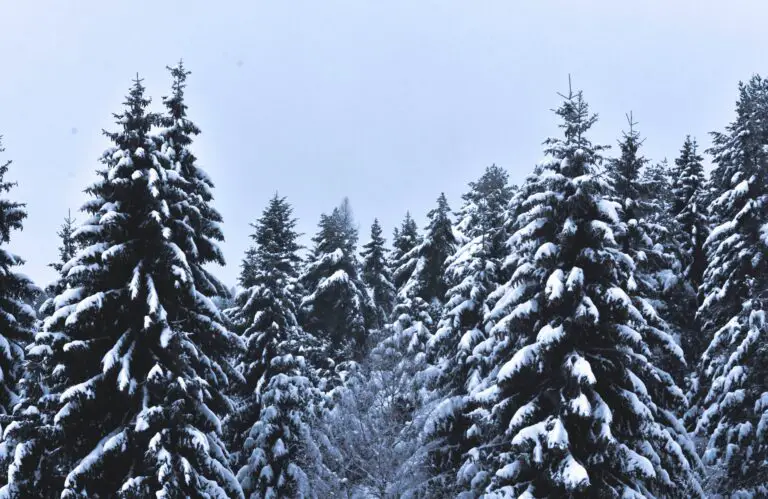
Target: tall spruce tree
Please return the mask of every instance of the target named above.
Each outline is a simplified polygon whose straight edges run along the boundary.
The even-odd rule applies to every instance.
[[[433,307],[438,313],[447,289],[447,285],[444,274],[444,266],[446,259],[454,253],[456,244],[451,217],[451,211],[445,196],[442,192],[437,201],[437,206],[428,213],[429,222],[426,228],[426,233],[422,242],[413,248],[401,258],[400,266],[396,271],[396,275],[402,275],[404,269],[411,269],[409,277],[398,292],[399,300],[407,297],[419,297]]]
[[[713,494],[729,494],[733,497],[760,497],[768,495],[768,447],[765,442],[768,417],[768,366],[764,339],[768,330],[766,315],[768,288],[768,241],[766,237],[768,190],[768,82],[757,75],[740,85],[735,120],[721,133],[714,133],[712,152],[716,166],[711,173],[712,197],[710,215],[716,224],[705,244],[708,260],[701,288],[703,300],[698,312],[704,338],[712,339],[703,355],[699,379],[697,404],[701,412],[696,429],[697,433],[708,438],[703,460],[714,468],[710,487]]]
[[[481,429],[473,421],[475,405],[469,395],[478,389],[486,373],[486,367],[483,358],[487,352],[483,347],[486,337],[484,327],[489,295],[501,282],[501,267],[506,255],[504,215],[512,196],[507,173],[496,165],[488,167],[478,181],[469,183],[470,191],[464,195],[464,220],[460,221],[467,242],[445,261],[445,278],[450,285],[435,335],[430,339],[428,352],[438,373],[433,382],[437,387],[439,402],[427,421],[422,437],[431,448],[427,456],[430,478],[425,489],[432,495],[454,496],[469,485],[463,479],[464,471],[473,476],[477,470],[460,470],[463,457],[479,440]]]
[[[243,288],[249,288],[253,286],[255,282],[256,264],[256,256],[257,248],[251,245],[246,251],[240,266],[241,271],[238,277],[238,284]]]
[[[681,336],[681,344],[691,365],[695,368],[707,344],[701,333],[701,328],[696,320],[690,320],[695,316],[698,305],[698,292],[707,263],[707,258],[704,245],[710,229],[704,202],[706,183],[702,162],[703,158],[698,154],[696,141],[688,135],[672,170],[671,187],[668,191],[670,198],[666,222],[675,245],[676,254],[681,266],[678,276],[679,281],[671,298],[674,304],[666,314],[671,323],[677,328]]]
[[[161,129],[154,139],[159,151],[159,158],[170,173],[177,201],[169,206],[174,233],[180,240],[177,244],[196,261],[215,263],[222,266],[226,264],[218,243],[225,241],[220,225],[223,217],[212,205],[214,185],[210,177],[198,164],[197,160],[189,146],[201,130],[187,117],[187,106],[183,96],[189,73],[181,61],[175,66],[167,68],[172,76],[172,93],[162,99],[166,112],[157,118]],[[190,265],[196,289],[207,296],[229,296],[229,289],[202,265]]]
[[[524,496],[529,497],[690,497],[700,493],[694,469],[697,457],[674,412],[685,399],[669,375],[654,365],[649,343],[659,339],[671,342],[670,337],[650,338],[644,314],[634,305],[633,262],[616,240],[628,225],[619,218],[620,206],[608,200],[609,187],[598,172],[602,147],[593,145],[586,134],[595,122],[580,92],[569,92],[556,112],[562,120],[563,137],[545,141],[547,157],[522,188],[525,193],[512,241],[520,255],[506,292],[487,317],[493,324],[488,387],[474,396],[476,402],[488,405],[500,435],[468,456],[472,459],[485,461],[492,474],[481,471],[472,479],[477,483],[489,482],[490,497]]]
[[[370,241],[364,245],[361,254],[363,258],[362,267],[362,280],[368,287],[376,313],[375,327],[380,328],[387,322],[392,311],[395,298],[395,289],[392,283],[387,264],[387,253],[381,227],[376,218],[371,227]]]
[[[213,208],[203,209],[204,195],[190,200],[191,187],[203,174],[186,153],[181,130],[154,137],[149,132],[158,117],[146,111],[149,102],[137,77],[126,100],[124,113],[114,115],[121,131],[105,134],[115,144],[103,154],[99,179],[86,190],[93,197],[82,209],[90,215],[72,236],[84,247],[63,269],[72,285],[55,299],[55,309],[36,338],[35,349],[47,357],[49,392],[38,401],[41,406],[52,405],[55,415],[52,419],[56,447],[64,449],[58,486],[61,497],[178,496],[242,497],[241,488],[227,464],[227,451],[220,438],[220,416],[233,408],[224,393],[230,375],[235,374],[226,361],[240,341],[221,325],[222,318],[207,293],[220,286],[202,266],[220,259],[214,220],[205,217]],[[21,440],[15,454],[22,462],[28,450]],[[33,400],[26,411],[38,410]]]
[[[697,152],[697,142],[688,135],[680,152],[680,157],[675,160],[674,179],[672,187],[672,203],[671,210],[680,228],[679,244],[683,255],[685,264],[684,275],[694,289],[700,287],[707,261],[704,249],[704,243],[709,233],[708,221],[706,214],[706,208],[703,202],[705,184],[706,180],[702,163],[703,159]]]
[[[19,382],[22,375],[25,347],[32,342],[35,317],[34,311],[29,305],[39,291],[27,277],[15,271],[15,267],[25,263],[20,257],[9,252],[7,248],[13,231],[23,229],[23,222],[27,215],[24,204],[2,197],[0,201],[0,381],[0,422],[4,431],[12,430],[12,420],[9,416],[20,402]],[[0,193],[8,193],[17,184],[6,179],[11,161],[0,162]],[[8,452],[13,450],[11,444],[7,441],[0,446],[0,464],[8,466],[8,459],[14,459]],[[0,135],[0,152],[4,152],[2,145]],[[3,471],[0,476],[8,477]]]
[[[418,231],[418,227],[408,211],[405,216],[400,228],[395,228],[393,232],[393,249],[389,259],[389,265],[394,287],[399,292],[405,284],[410,276],[416,261],[405,257],[414,248],[423,241]]]
[[[64,220],[57,234],[60,239],[60,245],[58,249],[59,255],[59,260],[48,265],[53,268],[59,273],[61,273],[62,268],[75,256],[78,248],[72,235],[76,228],[76,219],[73,218],[69,210],[67,216]]]
[[[659,355],[657,365],[673,372],[680,372],[685,365],[684,354],[675,341],[669,341],[675,332],[665,319],[670,310],[679,305],[668,300],[678,296],[679,275],[682,269],[674,250],[675,246],[668,227],[656,219],[656,215],[664,211],[663,201],[656,197],[658,187],[642,173],[649,161],[639,153],[643,142],[637,128],[631,112],[627,117],[629,128],[618,143],[620,156],[609,161],[606,169],[611,190],[605,196],[619,206],[621,218],[624,222],[616,233],[616,240],[624,254],[630,257],[634,265],[631,279],[627,284],[636,308],[643,314],[646,323],[643,327],[647,342]]]
[[[39,310],[44,317],[52,313],[53,299],[68,287],[66,276],[62,271],[63,267],[76,255],[78,248],[77,243],[72,235],[76,229],[76,220],[71,216],[71,212],[69,211],[57,234],[60,239],[60,246],[58,247],[59,257],[57,261],[49,264],[49,266],[57,271],[58,277],[55,281],[45,288]]]
[[[352,224],[351,213],[346,198],[341,207],[334,208],[331,215],[321,214],[318,233],[313,239],[314,246],[308,262],[300,280],[306,294],[301,301],[299,312],[300,322],[304,329],[328,345],[327,357],[331,364],[337,366],[345,361],[359,360],[363,357],[367,344],[368,329],[373,321],[373,307],[364,285],[358,274],[358,264],[356,256],[357,231]]]
[[[306,406],[317,401],[320,394],[306,373],[309,368],[298,350],[300,342],[307,345],[296,318],[298,306],[297,282],[301,260],[298,254],[300,247],[290,204],[285,199],[274,195],[255,226],[253,250],[250,254],[252,267],[252,285],[236,296],[236,304],[231,315],[233,322],[243,328],[246,347],[239,366],[244,378],[235,414],[227,420],[234,447],[242,447],[242,452],[237,452],[238,478],[245,494],[259,497],[311,497],[310,475],[304,470],[318,454],[311,438],[308,420],[314,415]]]
[[[234,391],[238,392],[237,410],[228,420],[227,425],[233,446],[243,441],[253,425],[258,420],[261,407],[260,400],[269,378],[272,360],[279,355],[277,347],[295,333],[298,326],[296,319],[299,297],[297,282],[301,260],[298,254],[300,246],[297,240],[299,236],[295,229],[297,221],[292,214],[292,208],[286,199],[275,195],[269,202],[256,224],[252,224],[255,230],[251,237],[254,243],[247,255],[251,269],[251,285],[240,292],[235,299],[235,306],[227,311],[235,328],[241,331],[247,347],[237,365],[245,381]]]

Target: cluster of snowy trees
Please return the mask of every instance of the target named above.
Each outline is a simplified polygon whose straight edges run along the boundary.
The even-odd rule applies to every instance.
[[[103,157],[80,223],[68,216],[61,229],[57,281],[43,290],[17,271],[23,260],[4,249],[26,216],[23,204],[0,197],[0,498],[157,497],[259,498],[362,497],[768,497],[768,350],[761,344],[768,325],[768,82],[757,76],[740,85],[735,121],[713,137],[711,174],[706,175],[696,141],[687,136],[673,165],[651,162],[642,155],[643,139],[631,114],[614,154],[589,139],[596,120],[581,93],[569,89],[556,113],[561,131],[544,142],[545,158],[519,186],[509,184],[507,171],[493,164],[469,188],[455,212],[441,193],[422,231],[408,213],[387,247],[381,224],[374,220],[367,243],[358,247],[359,233],[348,199],[321,217],[309,252],[304,254],[290,202],[276,194],[257,218],[234,293],[210,272],[210,263],[223,265],[221,215],[212,207],[213,183],[199,166],[191,145],[200,131],[188,117],[183,94],[188,73],[181,63],[169,69],[173,84],[162,113],[152,113],[140,78],[133,82]],[[15,184],[4,180],[10,162],[0,165],[0,191],[5,196]]]

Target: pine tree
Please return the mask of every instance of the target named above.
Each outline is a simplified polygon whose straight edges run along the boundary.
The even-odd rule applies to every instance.
[[[328,345],[327,357],[332,366],[351,360],[360,360],[365,352],[369,327],[373,319],[373,308],[363,283],[359,277],[356,255],[357,232],[352,223],[346,199],[341,208],[335,208],[331,215],[321,214],[318,233],[313,239],[314,248],[300,280],[306,294],[301,301],[299,312],[300,323],[305,330]]]
[[[239,395],[237,411],[228,420],[227,424],[233,446],[240,445],[259,416],[261,393],[268,381],[271,362],[278,355],[277,346],[288,339],[298,327],[296,320],[298,300],[296,288],[300,262],[298,238],[299,234],[295,230],[296,220],[292,215],[292,208],[286,199],[275,195],[269,202],[256,224],[251,224],[255,231],[251,236],[254,244],[249,252],[251,268],[251,285],[236,296],[234,307],[227,311],[236,329],[241,330],[247,348],[240,359],[238,369],[243,374],[244,382],[238,387]]]
[[[76,228],[76,221],[72,216],[69,210],[68,214],[56,235],[60,238],[60,245],[58,249],[59,257],[58,261],[49,264],[49,266],[55,269],[59,275],[57,279],[50,285],[45,288],[39,308],[40,313],[44,316],[50,315],[53,311],[53,299],[68,287],[66,276],[62,271],[63,267],[76,255],[78,248],[76,241],[72,236]]]
[[[213,208],[204,209],[202,196],[190,201],[188,193],[196,179],[188,174],[204,175],[185,152],[181,131],[167,131],[159,139],[149,134],[157,116],[146,111],[149,102],[137,77],[126,100],[124,113],[114,115],[121,131],[105,134],[115,144],[103,154],[99,180],[86,190],[93,198],[82,208],[89,216],[73,235],[83,249],[63,268],[72,286],[56,297],[54,314],[47,318],[33,348],[47,355],[49,394],[41,398],[40,406],[53,405],[55,443],[66,455],[59,470],[64,476],[58,487],[62,497],[138,496],[163,495],[170,497],[207,494],[212,497],[242,497],[240,486],[227,465],[227,451],[220,439],[220,416],[232,409],[223,391],[234,372],[226,361],[240,341],[221,325],[222,318],[206,293],[220,286],[202,266],[221,257],[215,242],[214,221],[205,217]],[[27,449],[21,441],[15,454],[23,460]]]
[[[714,133],[712,152],[716,166],[711,175],[713,193],[710,214],[716,224],[704,245],[709,258],[701,289],[703,300],[697,315],[705,338],[712,339],[702,358],[697,395],[698,407],[702,410],[696,429],[697,433],[708,438],[704,461],[714,467],[711,484],[712,493],[756,497],[768,495],[768,477],[766,435],[766,422],[768,418],[768,380],[764,337],[767,331],[765,298],[768,293],[768,252],[765,228],[768,221],[765,206],[768,192],[768,82],[755,75],[746,83],[740,84],[735,120],[721,133]]]
[[[671,337],[654,338],[643,313],[634,305],[633,260],[622,250],[617,239],[628,225],[619,218],[620,205],[607,199],[609,187],[598,172],[603,147],[592,145],[586,134],[598,118],[590,113],[581,93],[570,92],[556,112],[563,122],[564,137],[545,141],[548,158],[526,182],[520,216],[511,240],[520,256],[506,293],[487,316],[492,325],[491,369],[486,389],[475,394],[474,400],[489,407],[500,434],[468,457],[484,461],[492,473],[479,472],[472,480],[489,483],[490,497],[524,496],[529,497],[690,497],[700,494],[694,468],[697,458],[673,411],[685,400],[669,375],[654,365],[649,343],[660,340],[672,343]]]
[[[252,246],[247,249],[241,265],[241,271],[238,277],[238,284],[243,288],[249,288],[253,286],[256,278],[256,248]]]
[[[318,414],[322,413],[322,395],[316,387],[314,381],[305,374],[311,371],[304,358],[285,353],[277,356],[271,362],[271,373],[261,398],[262,411],[243,444],[243,451],[246,456],[246,462],[237,474],[244,491],[253,497],[274,498],[309,498],[319,497],[317,491],[320,480],[313,477],[322,478],[331,473],[322,462],[322,447],[316,443],[315,431],[312,426]],[[279,344],[277,350],[282,352],[294,350],[296,345]]]
[[[61,273],[62,268],[75,256],[78,248],[72,235],[76,227],[76,220],[71,216],[71,212],[69,211],[57,234],[61,241],[58,249],[59,255],[59,260],[48,265],[53,268],[59,273]]]
[[[616,239],[623,253],[630,257],[634,265],[632,278],[627,284],[636,308],[644,315],[647,341],[657,356],[657,365],[671,372],[680,372],[686,364],[683,353],[676,343],[669,341],[673,330],[664,318],[670,309],[674,309],[680,304],[667,300],[679,296],[676,292],[681,266],[674,252],[674,247],[669,228],[655,219],[656,215],[664,211],[663,203],[655,196],[658,186],[647,181],[643,173],[648,160],[639,153],[643,142],[636,128],[636,124],[631,113],[627,115],[629,129],[619,142],[620,156],[609,161],[606,169],[611,190],[607,198],[620,206],[621,219],[625,222],[616,234]]]
[[[25,263],[20,257],[9,252],[6,247],[10,242],[12,231],[23,229],[23,222],[27,215],[24,204],[0,197],[0,345],[2,352],[0,356],[0,421],[5,432],[13,431],[13,418],[9,417],[15,411],[24,396],[23,382],[19,387],[25,355],[24,349],[32,341],[35,316],[34,311],[29,305],[39,291],[28,278],[16,272],[14,268]],[[5,180],[11,161],[0,164],[0,192],[9,193],[16,183]],[[12,439],[7,439],[0,447],[0,464],[9,465],[8,460],[19,459],[8,454],[13,450]],[[2,145],[0,135],[0,152],[4,152]],[[6,473],[1,473],[2,479],[7,477]],[[14,472],[12,468],[8,473],[13,476]]]
[[[680,246],[683,253],[685,266],[684,275],[695,290],[700,286],[707,262],[704,250],[704,244],[709,232],[708,221],[706,215],[706,209],[703,203],[704,188],[706,180],[702,163],[703,159],[697,152],[697,142],[688,135],[680,152],[680,157],[675,160],[674,180],[671,191],[673,198],[671,209],[672,213],[680,227]]]
[[[222,219],[220,214],[212,205],[214,184],[207,173],[198,164],[197,159],[190,149],[190,144],[201,131],[187,116],[187,106],[184,99],[184,90],[186,86],[186,79],[190,72],[186,70],[181,60],[175,67],[167,67],[172,77],[172,94],[162,99],[167,112],[157,118],[162,128],[154,139],[160,152],[160,158],[170,173],[171,179],[176,181],[173,187],[179,199],[175,204],[169,205],[174,234],[184,234],[186,238],[176,244],[188,251],[193,259],[203,262],[209,262],[224,266],[225,260],[217,242],[225,241],[220,226]],[[196,289],[207,296],[229,296],[229,291],[224,284],[201,265],[191,265]]]
[[[504,215],[512,196],[507,173],[496,165],[489,166],[478,181],[469,183],[470,191],[464,195],[464,219],[460,222],[467,242],[445,261],[446,279],[450,284],[436,333],[429,343],[429,354],[438,373],[434,381],[440,400],[428,422],[422,437],[432,449],[428,455],[431,477],[427,488],[434,494],[454,496],[468,485],[463,478],[464,474],[474,475],[476,471],[473,466],[466,470],[460,470],[463,456],[477,443],[480,429],[473,421],[475,406],[469,395],[477,390],[485,375],[486,367],[483,358],[488,352],[482,347],[487,338],[484,329],[484,318],[488,310],[488,296],[501,282],[501,266],[506,255]]]
[[[245,493],[262,497],[311,497],[309,478],[304,469],[319,452],[305,453],[307,446],[312,446],[308,421],[312,413],[306,406],[317,400],[319,393],[305,373],[309,368],[298,352],[296,342],[307,343],[299,329],[296,317],[298,305],[297,281],[301,259],[298,255],[300,247],[290,204],[275,194],[254,227],[254,245],[250,253],[252,268],[251,286],[237,296],[231,319],[243,328],[246,347],[240,366],[244,380],[235,415],[227,421],[233,445],[240,447],[238,479]]]
[[[438,311],[447,289],[447,285],[444,274],[444,266],[446,259],[454,253],[456,240],[453,231],[450,208],[445,195],[441,193],[437,201],[437,207],[428,213],[428,223],[423,241],[412,249],[402,257],[400,266],[396,271],[397,276],[405,274],[404,269],[412,269],[407,280],[398,293],[399,300],[410,297],[419,297]]]
[[[418,227],[408,211],[400,228],[395,228],[393,234],[393,249],[389,259],[389,266],[393,284],[398,293],[405,284],[413,270],[416,260],[404,257],[413,249],[423,241],[418,232]]]
[[[648,197],[655,199],[661,205],[661,210],[657,212],[650,214],[650,219],[657,223],[661,223],[667,220],[668,215],[672,212],[672,204],[674,200],[672,193],[673,173],[666,158],[661,161],[653,164],[647,164],[642,173],[642,182],[649,187]]]
[[[361,254],[363,258],[362,267],[362,279],[369,289],[372,301],[376,310],[376,327],[380,328],[386,323],[392,311],[395,297],[395,289],[392,283],[387,264],[387,253],[381,227],[376,218],[371,227],[370,241],[364,245]]]

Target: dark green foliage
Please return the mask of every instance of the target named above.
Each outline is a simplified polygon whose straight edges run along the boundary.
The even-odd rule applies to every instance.
[[[371,226],[370,241],[364,245],[361,254],[363,258],[362,267],[362,280],[368,287],[376,312],[376,318],[375,327],[380,328],[386,323],[392,311],[395,298],[395,289],[392,283],[387,264],[387,253],[381,227],[377,218]]]

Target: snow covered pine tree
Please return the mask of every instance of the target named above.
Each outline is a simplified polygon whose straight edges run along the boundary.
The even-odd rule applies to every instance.
[[[346,201],[339,207],[335,208],[331,215],[321,215],[318,234],[313,238],[314,246],[305,270],[300,279],[306,294],[302,299],[299,312],[301,323],[305,330],[329,345],[327,355],[330,368],[351,360],[359,361],[366,353],[369,327],[373,321],[374,310],[365,287],[358,274],[359,267],[356,255],[357,231],[351,218],[351,212]]]
[[[392,276],[392,282],[395,288],[396,292],[400,291],[408,279],[413,269],[407,266],[403,268],[403,263],[410,260],[403,260],[404,256],[410,252],[415,247],[421,243],[422,239],[418,232],[418,227],[408,211],[404,219],[399,228],[395,227],[393,234],[393,247],[388,260],[389,269]]]
[[[723,473],[712,473],[710,492],[746,498],[768,497],[768,447],[766,443],[768,424],[768,362],[765,339],[768,328],[766,313],[768,294],[768,211],[768,81],[755,76],[746,83],[740,83],[735,121],[728,126],[725,133],[715,133],[712,151],[716,165],[711,174],[713,197],[710,213],[716,224],[705,244],[709,262],[704,274],[701,289],[703,300],[698,312],[704,338],[711,341],[703,354],[697,403],[701,412],[696,431],[709,439],[703,461]]]
[[[506,255],[504,214],[512,195],[507,172],[495,165],[488,167],[478,181],[470,183],[470,191],[463,196],[465,203],[461,210],[464,218],[457,223],[463,231],[462,238],[467,241],[445,261],[445,278],[450,287],[447,292],[440,322],[428,346],[429,355],[438,374],[435,381],[440,400],[428,418],[422,438],[428,442],[430,471],[432,476],[427,488],[433,496],[454,496],[468,486],[459,469],[465,454],[480,438],[480,431],[473,421],[475,407],[469,394],[478,389],[485,373],[485,357],[487,353],[481,345],[486,338],[484,331],[484,318],[488,310],[487,297],[501,282],[500,267]],[[473,474],[474,470],[467,470],[467,474]]]
[[[158,137],[150,133],[158,118],[145,110],[149,103],[140,79],[136,79],[127,98],[124,112],[115,116],[121,131],[106,134],[115,145],[103,154],[99,180],[86,190],[93,198],[82,209],[90,215],[73,235],[83,248],[63,269],[72,285],[55,299],[55,308],[35,342],[52,358],[47,376],[52,380],[56,411],[53,422],[71,460],[62,464],[64,479],[58,486],[62,498],[127,496],[134,497],[242,497],[240,486],[227,464],[228,454],[220,439],[221,427],[219,416],[232,410],[224,391],[230,375],[236,375],[225,360],[241,345],[239,338],[227,331],[207,293],[223,288],[202,266],[208,262],[223,262],[215,240],[221,239],[215,211],[206,205],[211,185],[187,148],[196,128],[186,119],[182,96],[185,73],[180,67],[174,72],[174,97],[165,100],[170,112]]]
[[[370,297],[376,312],[374,327],[381,328],[386,324],[392,311],[395,299],[395,289],[389,271],[387,263],[387,250],[385,246],[385,240],[382,236],[382,230],[379,222],[376,218],[371,227],[370,241],[364,245],[361,254],[363,258],[362,267],[362,279],[368,288]]]
[[[309,480],[322,467],[319,450],[313,441],[308,422],[315,416],[315,406],[323,397],[314,385],[310,369],[300,352],[310,346],[307,335],[299,329],[296,316],[298,306],[297,279],[301,260],[297,252],[300,248],[291,206],[286,200],[274,195],[255,226],[253,251],[247,253],[252,277],[251,286],[240,293],[231,314],[233,321],[245,329],[243,334],[247,347],[240,364],[244,379],[243,391],[234,415],[227,420],[233,434],[232,447],[240,446],[238,479],[245,493],[254,498],[297,498],[316,497]]]
[[[671,321],[678,324],[681,334],[681,343],[688,359],[694,368],[707,345],[697,321],[692,321],[698,305],[697,296],[707,262],[704,245],[709,233],[709,223],[704,202],[706,182],[702,162],[703,158],[698,154],[696,141],[687,136],[675,164],[671,193],[670,213],[675,225],[673,229],[682,266],[680,278],[682,286],[674,308],[670,310]]]
[[[547,158],[526,181],[520,218],[511,241],[522,255],[505,294],[488,316],[494,323],[489,387],[475,398],[491,406],[500,436],[487,444],[486,469],[496,470],[492,477],[476,476],[477,482],[490,478],[489,497],[693,497],[701,494],[695,470],[697,459],[690,443],[674,412],[685,400],[670,376],[653,364],[649,343],[656,340],[673,341],[669,338],[650,338],[644,315],[635,307],[631,282],[635,265],[615,241],[615,234],[625,230],[617,204],[607,200],[608,186],[598,173],[601,146],[593,146],[585,135],[595,122],[580,92],[570,91],[557,111],[565,137],[546,140]]]
[[[12,254],[4,247],[9,243],[12,231],[21,230],[27,214],[23,204],[0,197],[0,419],[2,430],[7,431],[15,426],[10,415],[19,410],[19,383],[22,373],[25,347],[32,342],[35,313],[29,304],[39,292],[30,279],[13,269],[25,262],[19,257]],[[0,448],[0,465],[8,466],[9,459],[13,461],[8,472],[12,477],[15,473],[13,467],[20,465],[19,461],[23,458],[23,453],[15,453],[12,445],[8,442],[4,442]],[[0,162],[0,193],[8,193],[16,184],[5,179],[12,161]],[[0,476],[5,480],[7,476],[4,469]],[[0,152],[5,151],[0,141]]]

